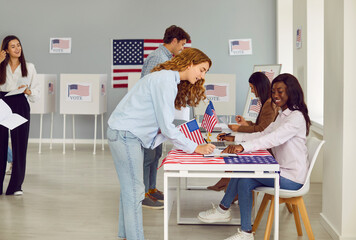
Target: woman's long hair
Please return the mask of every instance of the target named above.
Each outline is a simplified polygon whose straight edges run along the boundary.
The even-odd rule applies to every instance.
[[[259,97],[262,104],[262,105],[270,98],[271,94],[271,84],[268,78],[264,73],[260,72],[256,72],[252,74],[249,79],[249,83],[250,83],[254,86],[258,96]]]
[[[272,82],[272,89],[274,84],[278,82],[282,82],[287,86],[286,91],[288,98],[287,104],[288,108],[292,111],[299,110],[303,115],[305,119],[306,123],[306,136],[307,134],[308,136],[311,123],[308,113],[308,109],[307,106],[304,101],[304,96],[303,91],[297,79],[293,75],[287,73],[281,74],[275,78]]]
[[[179,54],[170,60],[163,63],[159,65],[152,69],[152,72],[163,70],[171,70],[180,72],[185,70],[192,65],[196,65],[201,63],[208,62],[210,69],[212,62],[208,56],[198,49],[194,48],[186,48]],[[200,101],[206,99],[205,93],[205,89],[203,85],[206,80],[202,79],[193,84],[188,81],[181,81],[178,85],[178,92],[175,101],[175,108],[179,110],[183,107],[185,107],[188,105],[194,107],[198,105]]]
[[[21,54],[19,58],[19,59],[21,66],[22,77],[26,77],[28,72],[27,71],[25,56],[24,55],[22,45],[18,37],[17,37],[13,35],[9,35],[4,38],[2,42],[1,49],[0,51],[5,50],[5,52],[8,48],[9,44],[10,41],[14,40],[18,40],[21,46]],[[0,85],[4,84],[6,81],[6,66],[7,66],[10,59],[10,58],[9,54],[7,54],[5,59],[4,60],[0,65]]]

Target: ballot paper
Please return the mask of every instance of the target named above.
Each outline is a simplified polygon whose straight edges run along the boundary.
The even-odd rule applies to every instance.
[[[228,153],[222,153],[223,150],[221,149],[215,148],[213,152],[214,153],[208,154],[204,154],[204,157],[221,157],[234,156],[236,157],[237,155],[236,154]]]
[[[6,94],[5,97],[15,95],[20,94],[24,92],[26,90],[27,86],[24,86],[24,87],[11,91]]]
[[[0,125],[2,125],[11,130],[28,121],[28,120],[18,114],[12,113],[12,111],[10,107],[1,99],[0,100]]]

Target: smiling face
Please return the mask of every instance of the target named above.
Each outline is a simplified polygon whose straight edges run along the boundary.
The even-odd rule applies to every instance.
[[[284,83],[285,82],[277,82],[273,84],[271,92],[272,92],[272,98],[274,103],[284,111],[288,107],[287,102],[288,102],[287,87]]]
[[[180,79],[185,80],[186,80],[190,82],[191,84],[195,84],[198,80],[204,79],[205,77],[206,72],[209,70],[209,64],[208,62],[204,62],[196,65],[193,65],[193,64],[190,66],[183,72],[184,76],[184,77]]]
[[[8,45],[8,48],[6,49],[6,53],[9,54],[10,57],[15,58],[19,58],[21,56],[22,48],[20,42],[16,39],[12,40],[11,40]]]

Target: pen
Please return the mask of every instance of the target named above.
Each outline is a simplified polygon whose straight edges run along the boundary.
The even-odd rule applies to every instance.
[[[222,135],[220,135],[220,137],[224,137],[232,134],[230,133],[226,133]]]
[[[208,144],[207,140],[204,138],[204,141]]]

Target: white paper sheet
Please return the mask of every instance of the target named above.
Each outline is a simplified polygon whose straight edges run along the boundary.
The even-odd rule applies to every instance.
[[[19,94],[23,93],[27,87],[25,87],[27,86],[20,88],[12,91],[6,94],[5,97]]]
[[[12,130],[22,124],[28,121],[28,120],[17,114],[12,113],[12,111],[10,107],[1,99],[0,100],[0,125],[2,125]]]
[[[236,154],[226,153],[221,153],[223,150],[216,148],[215,148],[213,152],[214,153],[209,154],[205,154],[204,157],[218,157],[233,156],[237,156]]]

